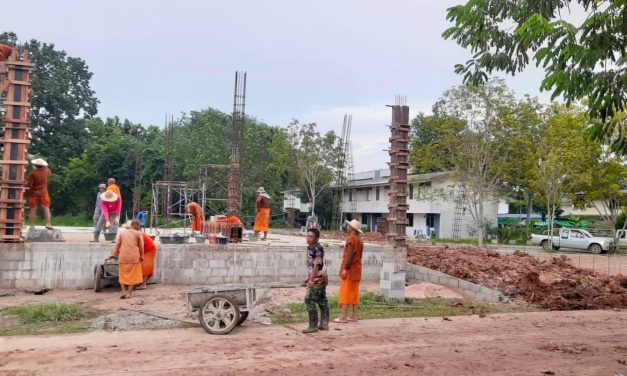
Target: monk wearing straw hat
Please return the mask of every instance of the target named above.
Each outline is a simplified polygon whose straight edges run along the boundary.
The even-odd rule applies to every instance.
[[[346,240],[339,274],[340,280],[339,302],[342,312],[340,317],[333,321],[337,323],[345,323],[358,320],[359,290],[362,268],[362,262],[363,242],[360,236],[362,232],[361,228],[362,226],[358,220],[354,219],[350,221],[346,221],[348,236]],[[352,306],[352,317],[348,317],[349,306]]]
[[[119,280],[122,290],[121,299],[128,299],[132,297],[132,293],[134,286],[143,283],[142,263],[144,256],[144,240],[141,232],[133,228],[140,224],[137,219],[131,221],[131,228],[127,229],[119,234],[115,245],[111,255],[118,258],[119,266]]]

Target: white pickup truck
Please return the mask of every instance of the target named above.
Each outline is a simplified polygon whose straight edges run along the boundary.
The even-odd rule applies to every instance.
[[[614,240],[611,238],[595,237],[587,231],[583,229],[571,229],[564,228],[560,229],[554,229],[552,240],[554,249],[558,251],[561,247],[587,250],[596,254],[604,253],[614,248]],[[550,242],[549,241],[548,230],[543,234],[532,234],[531,240],[533,244],[541,245],[545,249],[549,247]]]

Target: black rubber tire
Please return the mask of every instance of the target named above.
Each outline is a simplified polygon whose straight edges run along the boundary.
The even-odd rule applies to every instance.
[[[240,313],[240,317],[237,324],[238,326],[245,322],[249,314],[249,312],[247,311],[241,311]]]
[[[103,287],[103,277],[104,273],[102,265],[96,265],[94,271],[94,290],[96,293],[101,291]]]
[[[561,248],[559,246],[553,246],[553,250],[557,251]]]
[[[546,250],[549,246],[549,241],[547,240],[543,240],[542,242],[541,240],[540,246],[544,249]]]
[[[240,314],[238,306],[230,297],[218,294],[209,297],[200,307],[198,316],[201,326],[210,334],[222,335],[230,333],[238,324],[240,318]]]
[[[588,249],[591,253],[595,254],[599,254],[603,253],[603,249],[602,248],[599,244],[594,243],[590,245]]]

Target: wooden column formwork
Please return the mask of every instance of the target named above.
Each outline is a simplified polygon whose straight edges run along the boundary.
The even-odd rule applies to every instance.
[[[2,140],[3,144],[3,150],[1,163],[0,198],[0,242],[18,242],[23,241],[22,230],[24,219],[24,194],[26,187],[25,173],[28,162],[27,157],[27,147],[30,142],[28,135],[30,124],[30,109],[31,101],[30,74],[34,64],[30,62],[27,49],[20,53],[15,47],[6,61],[0,63],[0,76],[4,77],[0,84],[0,95],[4,90],[5,98],[3,103],[4,109],[4,119],[1,119],[4,135]]]
[[[391,136],[389,139],[391,146],[389,153],[390,157],[390,174],[389,181],[390,185],[389,198],[389,202],[388,231],[386,235],[388,242],[397,247],[402,247],[406,246],[406,242],[407,210],[410,208],[407,202],[408,190],[409,146],[409,134],[410,130],[409,119],[409,107],[402,105],[393,105],[392,110]]]

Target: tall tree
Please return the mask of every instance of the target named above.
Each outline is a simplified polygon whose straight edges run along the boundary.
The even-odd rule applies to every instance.
[[[428,135],[413,141],[411,161],[421,171],[451,170],[456,183],[455,192],[444,192],[448,197],[452,194],[461,196],[473,220],[473,231],[477,236],[480,245],[484,245],[486,229],[489,225],[486,218],[484,206],[486,202],[496,200],[496,195],[503,186],[510,151],[509,142],[512,138],[512,123],[503,121],[502,114],[515,105],[514,96],[500,80],[493,80],[482,86],[461,86],[446,91],[441,99],[433,106],[433,117],[419,117],[414,123],[418,129],[422,123],[429,127],[425,130],[414,130],[413,135]],[[433,163],[428,162],[432,155],[441,160]]]
[[[537,145],[535,177],[533,183],[534,189],[543,200],[547,209],[547,219],[549,223],[549,234],[553,233],[554,223],[557,211],[563,199],[567,196],[571,196],[591,182],[592,176],[592,169],[600,154],[601,149],[598,143],[592,141],[585,136],[585,129],[588,122],[587,116],[577,109],[568,110],[555,105],[549,118],[546,130],[542,136],[542,141]]]
[[[473,53],[473,57],[464,64],[456,64],[455,71],[464,76],[464,81],[470,83],[484,83],[491,72],[500,71],[514,75],[525,69],[533,57],[537,66],[541,66],[546,72],[539,89],[551,91],[553,99],[562,96],[569,104],[587,98],[588,114],[591,118],[601,120],[596,126],[593,134],[600,139],[609,141],[613,150],[623,153],[627,152],[627,134],[623,131],[627,125],[624,119],[613,118],[614,114],[625,109],[627,94],[627,50],[627,2],[620,0],[538,0],[520,1],[498,0],[467,0],[464,4],[448,8],[447,19],[455,25],[443,32],[444,38],[453,40]],[[578,23],[567,19],[572,7],[586,13],[585,21]]]
[[[33,39],[22,45],[18,46],[18,38],[15,33],[5,32],[0,34],[0,43],[6,43],[21,48],[28,48],[34,67],[31,83],[32,91],[32,107],[31,111],[33,140],[29,152],[46,158],[53,169],[63,166],[72,158],[78,157],[82,154],[85,141],[87,137],[84,119],[88,119],[96,114],[98,101],[90,85],[90,81],[93,75],[83,59],[69,56],[65,51],[55,49],[54,44],[43,43]]]
[[[330,131],[323,135],[318,131],[315,123],[301,124],[295,119],[288,125],[288,134],[291,135],[290,142],[295,158],[296,173],[300,181],[311,207],[312,215],[315,215],[316,201],[319,196],[323,191],[331,186],[340,160],[340,154],[342,150],[340,139],[334,132]]]
[[[593,207],[600,217],[615,231],[619,215],[627,203],[627,197],[626,193],[627,185],[627,167],[624,159],[605,150],[597,161],[593,165],[591,169],[592,176],[588,183],[582,189],[583,196],[579,204],[582,206],[589,206]],[[617,233],[613,230],[613,237]]]

